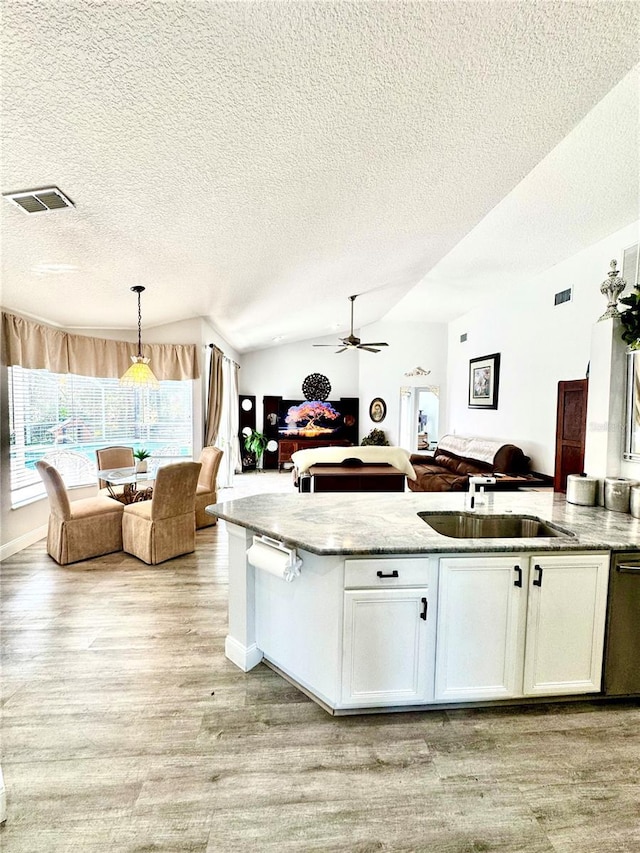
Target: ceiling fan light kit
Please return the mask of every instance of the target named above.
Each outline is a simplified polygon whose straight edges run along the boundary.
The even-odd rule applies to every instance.
[[[336,350],[336,354],[343,352],[349,349],[359,349],[375,353],[379,352],[379,347],[387,347],[389,343],[383,342],[361,342],[361,339],[355,336],[353,332],[353,306],[357,295],[353,295],[349,297],[351,304],[351,310],[350,331],[349,335],[344,338],[340,338],[338,345],[340,348]],[[336,344],[312,344],[316,347],[321,347],[336,346]]]

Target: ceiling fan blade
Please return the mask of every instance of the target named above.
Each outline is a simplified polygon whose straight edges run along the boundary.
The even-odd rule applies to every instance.
[[[367,351],[376,353],[380,351],[377,347],[387,347],[390,345],[386,342],[370,342],[362,343],[360,339],[353,334],[354,324],[353,318],[354,310],[354,304],[357,294],[349,296],[350,306],[350,331],[349,335],[339,339],[339,344],[313,344],[314,347],[321,347],[336,346],[341,347],[336,350],[336,354],[343,352],[348,349],[362,349]]]

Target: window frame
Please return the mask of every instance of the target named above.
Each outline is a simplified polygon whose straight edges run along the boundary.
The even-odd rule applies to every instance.
[[[161,380],[159,390],[121,388],[117,379],[69,374],[56,374],[44,369],[23,368],[16,365],[7,368],[7,388],[9,445],[8,454],[10,506],[14,509],[47,497],[44,484],[38,475],[29,475],[38,459],[55,450],[69,450],[86,458],[88,465],[77,464],[78,476],[74,479],[61,470],[67,489],[85,488],[98,485],[95,450],[100,447],[125,444],[136,448],[143,447],[157,452],[163,448],[190,460],[193,454],[194,380]],[[50,419],[39,421],[30,416],[30,391],[42,381],[50,384],[56,415],[49,428]],[[39,431],[42,437],[46,431],[54,434],[54,440],[28,443],[28,434]],[[61,388],[68,397],[61,406]],[[118,422],[119,412],[126,412],[126,417]],[[65,428],[75,434],[69,439],[65,434]],[[83,440],[78,441],[79,430],[83,430]],[[21,467],[16,461],[16,456],[22,459]],[[61,418],[61,409],[65,411],[66,418]]]

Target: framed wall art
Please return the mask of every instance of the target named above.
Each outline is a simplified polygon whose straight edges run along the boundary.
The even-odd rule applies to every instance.
[[[379,423],[383,421],[386,416],[386,404],[382,398],[374,398],[370,404],[369,413],[370,419],[375,423]]]
[[[498,397],[500,362],[500,353],[492,354],[469,360],[469,392],[468,407],[482,409],[498,409]]]

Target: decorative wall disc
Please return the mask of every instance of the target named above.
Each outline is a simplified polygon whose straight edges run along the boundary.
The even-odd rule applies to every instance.
[[[302,391],[306,400],[316,400],[323,401],[327,399],[331,390],[331,386],[327,377],[318,373],[314,373],[305,378],[302,385]]]

